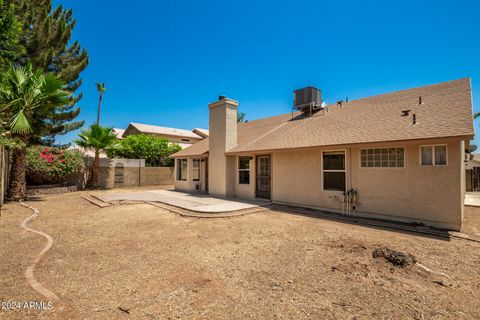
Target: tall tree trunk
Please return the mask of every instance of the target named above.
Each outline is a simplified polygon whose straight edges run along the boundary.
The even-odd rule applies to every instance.
[[[101,106],[103,95],[104,94],[100,93],[98,106],[97,117],[97,123],[95,124],[100,125],[100,118]]]
[[[99,181],[99,173],[100,163],[99,152],[95,152],[95,155],[91,170],[91,175],[90,185],[92,189],[99,189],[100,184]]]
[[[8,198],[14,201],[20,201],[26,199],[26,155],[27,151],[26,146],[13,149],[12,160],[9,181]],[[22,136],[22,140],[26,143],[28,142],[28,138]]]

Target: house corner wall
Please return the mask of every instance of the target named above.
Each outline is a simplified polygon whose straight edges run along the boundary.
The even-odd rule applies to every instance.
[[[463,225],[464,218],[464,214],[466,187],[466,178],[465,157],[465,141],[460,141],[460,165],[460,186],[461,184],[460,191],[460,206],[461,210],[460,215],[460,225]]]

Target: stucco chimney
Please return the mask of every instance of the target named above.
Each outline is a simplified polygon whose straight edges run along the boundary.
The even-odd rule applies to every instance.
[[[231,176],[235,169],[235,161],[234,157],[225,155],[225,152],[237,145],[237,118],[238,102],[234,100],[229,99],[224,96],[220,96],[218,101],[209,104],[209,151],[208,186],[210,194],[225,197],[233,195],[234,180]]]

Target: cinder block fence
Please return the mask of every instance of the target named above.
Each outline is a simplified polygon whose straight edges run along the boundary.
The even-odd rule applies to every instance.
[[[151,186],[160,185],[173,185],[174,181],[174,167],[145,167],[145,160],[141,159],[116,159],[100,158],[100,185],[102,189],[108,189],[126,187]],[[70,179],[69,184],[75,184],[81,189],[85,188],[89,173],[94,159],[88,156],[85,160],[85,165],[84,170]]]

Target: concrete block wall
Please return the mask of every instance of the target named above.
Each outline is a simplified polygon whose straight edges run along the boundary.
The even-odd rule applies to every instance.
[[[174,167],[143,167],[141,171],[141,185],[147,186],[154,185],[170,185],[174,183]]]
[[[115,159],[101,158],[100,165],[100,185],[102,189],[109,189],[123,187],[151,186],[156,185],[173,185],[174,181],[174,167],[145,167],[145,161],[142,159]],[[93,162],[93,158],[86,158],[84,168],[76,175],[69,179],[69,184],[76,184],[80,189],[84,189],[88,180],[90,169]],[[123,166],[123,183],[115,183],[115,169],[117,165]]]

